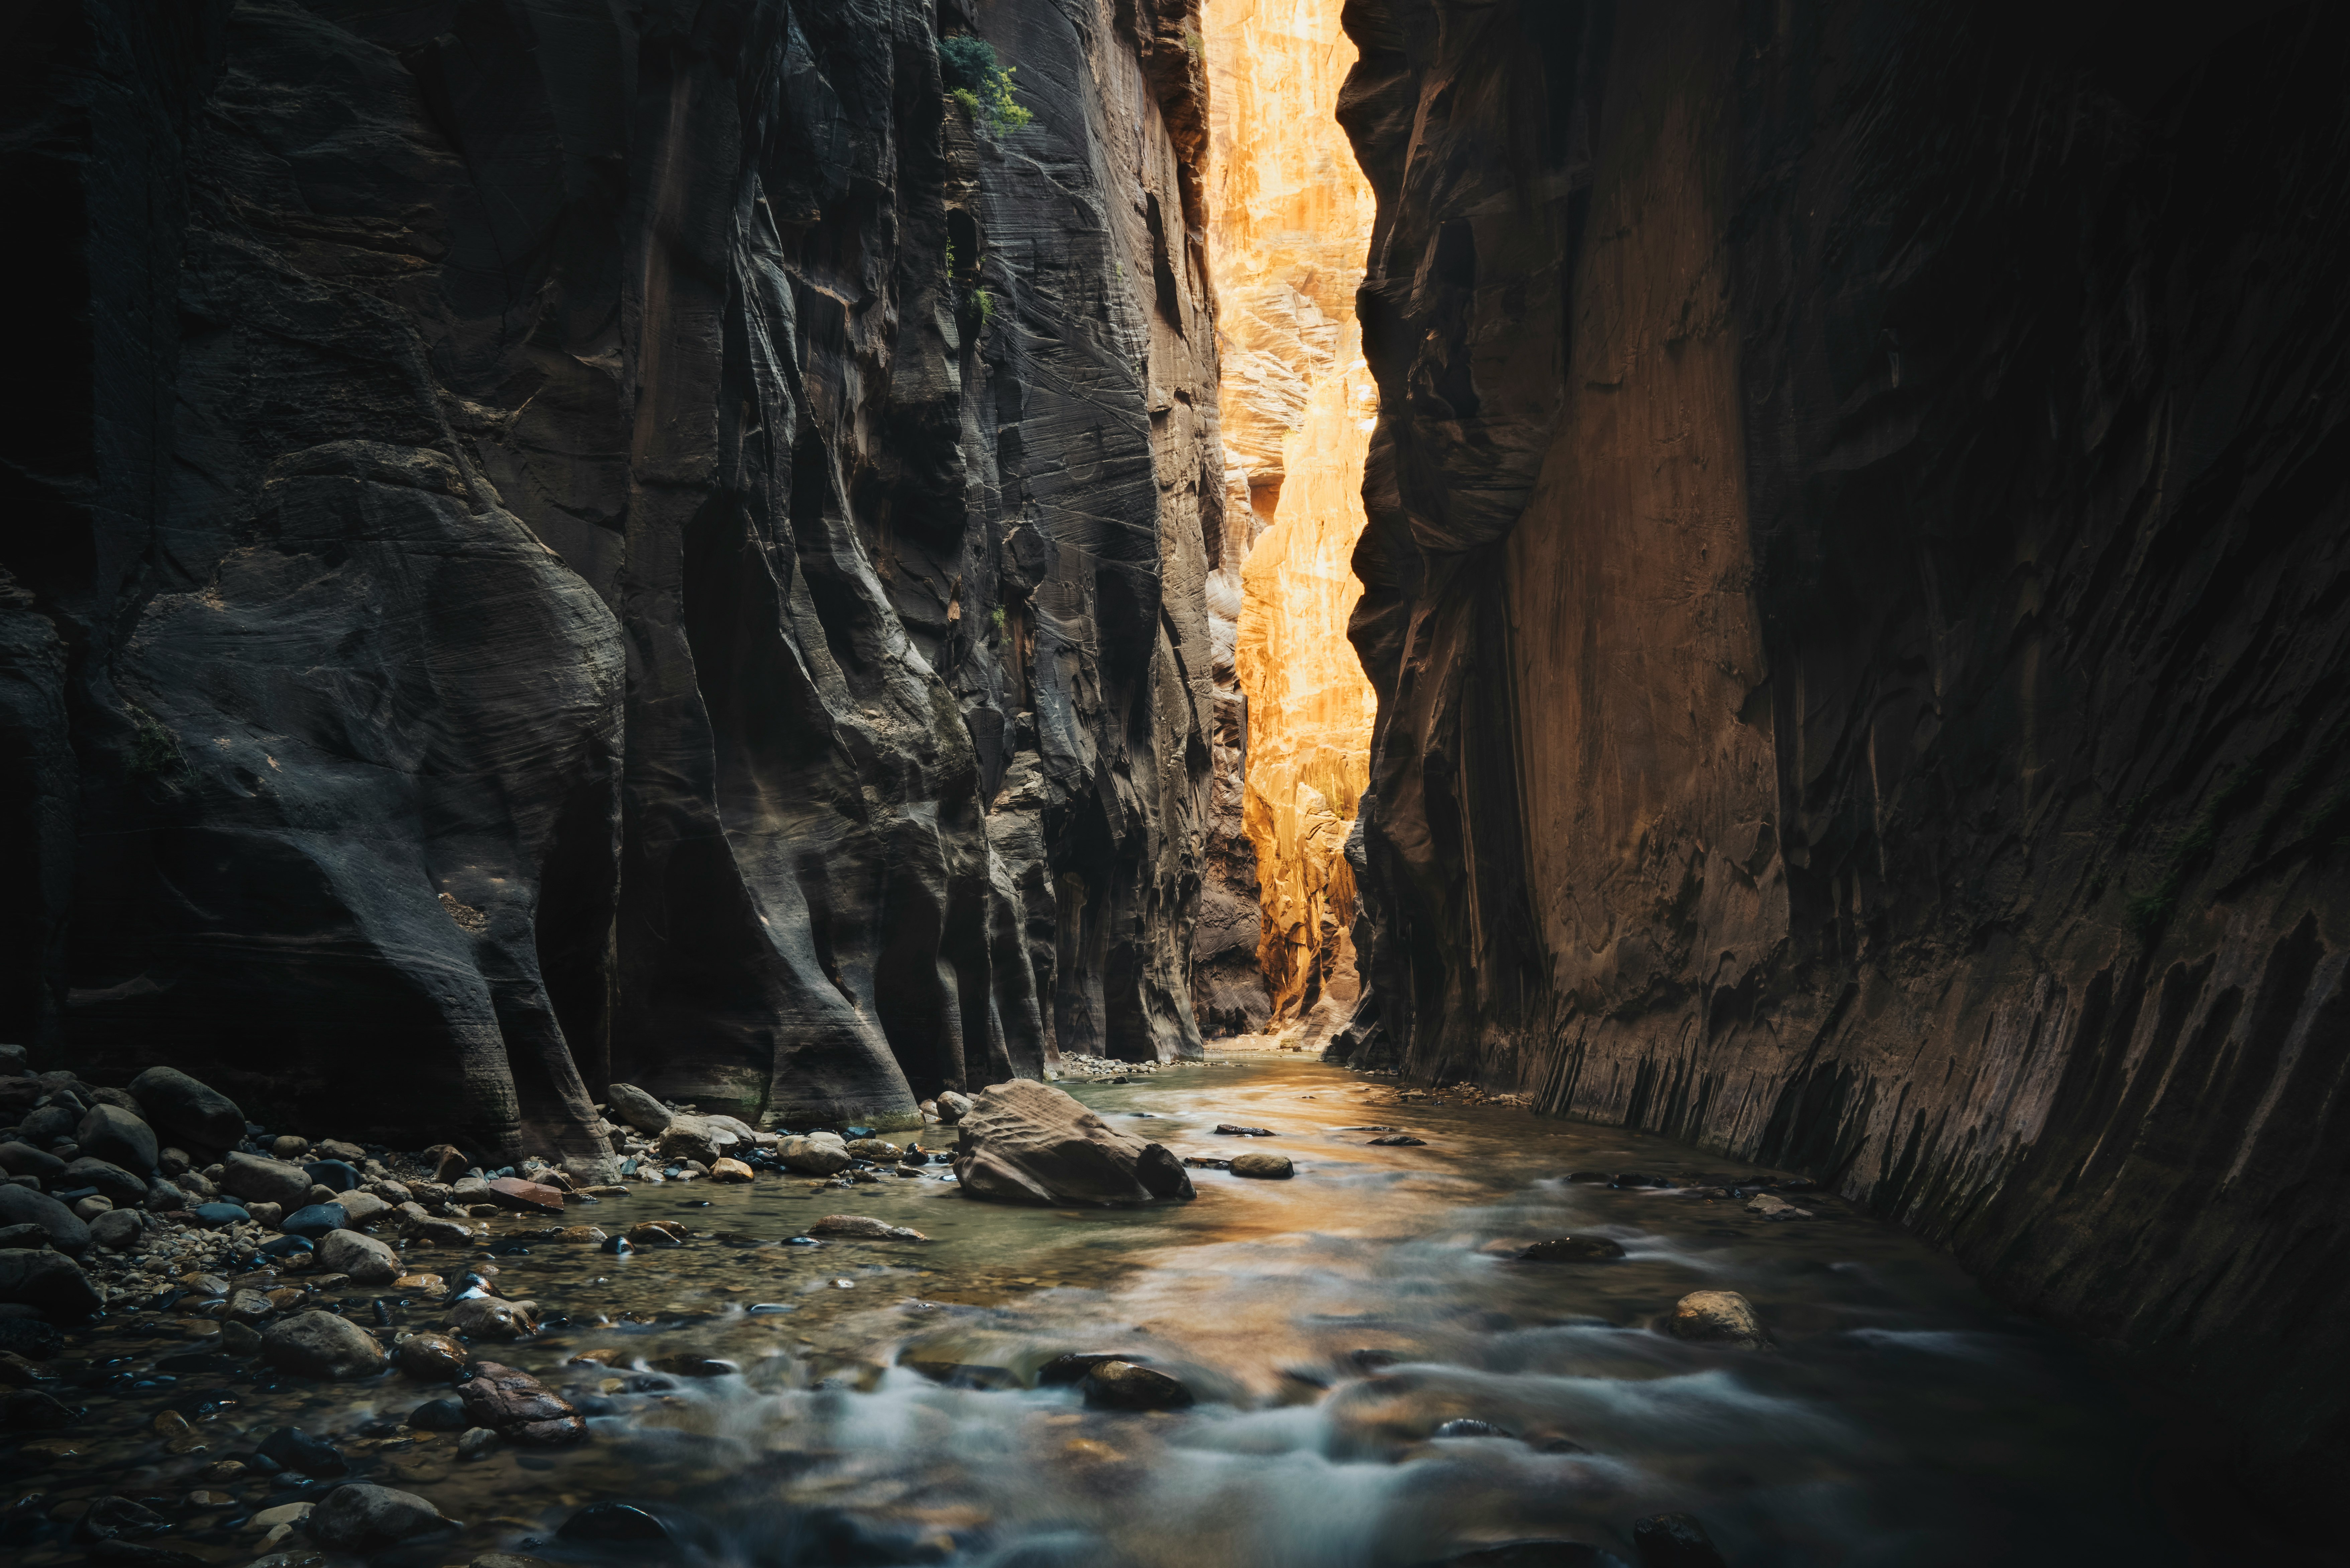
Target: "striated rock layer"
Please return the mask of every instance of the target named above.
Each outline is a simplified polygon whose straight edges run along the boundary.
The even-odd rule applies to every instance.
[[[1041,1070],[1057,1048],[1154,1059],[1197,1051],[1185,972],[1201,870],[1211,714],[1202,576],[1222,497],[1200,185],[1206,94],[1184,0],[650,4],[78,0],[12,22],[5,113],[19,223],[44,234],[28,350],[59,379],[0,439],[10,529],[0,590],[0,790],[13,881],[0,1032],[99,1075],[168,1059],[300,1126],[388,1136],[457,1130],[480,1150],[593,1151],[605,1137],[592,1104],[611,1078],[742,1116],[910,1124],[916,1096]],[[941,91],[939,30],[980,32],[1014,66],[1034,124],[998,134]]]
[[[1221,313],[1218,323],[1228,523],[1209,592],[1219,651],[1219,724],[1236,742],[1217,752],[1217,792],[1194,980],[1204,1025],[1220,1033],[1289,1025],[1326,1000],[1317,1022],[1342,1019],[1353,1002],[1350,872],[1338,855],[1362,788],[1374,701],[1338,632],[1357,593],[1345,563],[1363,524],[1359,495],[1364,434],[1375,393],[1360,355],[1353,298],[1376,211],[1373,194],[1329,109],[1357,52],[1340,26],[1340,0],[1206,0],[1201,37],[1214,83],[1208,193]]]
[[[2350,1360],[2328,1312],[2350,1282],[2345,803],[2350,803],[2350,559],[2345,559],[2345,311],[2334,275],[2350,213],[2346,26],[2335,7],[2006,9],[1806,0],[1769,7],[1348,0],[1347,26],[1365,51],[1340,105],[1381,202],[1361,316],[1384,412],[1370,454],[1355,639],[1381,698],[1363,853],[1370,993],[1341,1048],[1424,1079],[1473,1076],[1559,1113],[1639,1126],[1815,1174],[1950,1246],[2008,1299],[2180,1367],[2224,1408],[2239,1471],[2290,1489],[2350,1452]]]

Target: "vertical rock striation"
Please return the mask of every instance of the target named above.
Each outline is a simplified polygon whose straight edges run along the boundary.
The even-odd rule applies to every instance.
[[[1338,636],[1357,593],[1346,563],[1363,522],[1359,498],[1363,434],[1376,393],[1362,359],[1352,303],[1376,205],[1330,108],[1356,56],[1334,0],[1215,0],[1203,11],[1203,45],[1215,77],[1210,192],[1218,286],[1224,307],[1219,322],[1228,504],[1222,562],[1211,580],[1211,610],[1226,662],[1220,665],[1220,723],[1237,742],[1221,753],[1211,855],[1225,874],[1210,881],[1204,906],[1230,913],[1200,927],[1200,1007],[1220,1033],[1295,1024],[1326,999],[1318,1023],[1343,1017],[1353,1002],[1351,875],[1339,853],[1362,788],[1373,698]]]
[[[483,1150],[599,1151],[595,1098],[608,1080],[782,1121],[910,1122],[916,1095],[1042,1070],[1057,1048],[1164,1059],[1198,1049],[1185,976],[1203,855],[1212,658],[1201,587],[1222,493],[1200,195],[1206,87],[1175,6],[1016,0],[650,5],[78,0],[11,23],[8,161],[23,220],[52,236],[37,347],[64,378],[37,416],[0,433],[0,482],[16,517],[0,585],[0,784],[16,884],[1,1029],[109,1073],[169,1060],[310,1127],[462,1136]],[[973,125],[941,88],[940,30],[990,37],[1036,118],[1016,132]]]
[[[1545,1110],[1643,1127],[1813,1172],[1945,1243],[2012,1301],[2163,1356],[2225,1406],[2241,1470],[2291,1490],[2350,1452],[2350,1369],[2325,1308],[2344,1289],[2350,1107],[2344,817],[2350,784],[2344,441],[2350,328],[2333,275],[2349,218],[2345,21],[2325,6],[2082,8],[2053,16],[1837,0],[1759,8],[1349,0],[1347,24],[1364,51],[1340,107],[1381,202],[1361,317],[1384,414],[1370,453],[1355,640],[1381,697],[1364,853],[1370,995],[1346,1043],[1363,1060],[1531,1092]]]

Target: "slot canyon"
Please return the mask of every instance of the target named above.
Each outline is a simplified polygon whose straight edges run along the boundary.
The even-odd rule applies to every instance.
[[[110,1568],[1957,1568],[1960,1564],[2350,1564],[2328,1498],[2350,1451],[2350,670],[2349,14],[2327,5],[1866,0],[32,0],[0,9],[0,162],[18,224],[18,389],[0,441],[0,1559]]]

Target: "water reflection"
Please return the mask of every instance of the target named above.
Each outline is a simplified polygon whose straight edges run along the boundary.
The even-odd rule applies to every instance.
[[[1271,1128],[1300,1173],[1284,1183],[1195,1169],[1198,1202],[1144,1211],[1031,1210],[976,1204],[936,1179],[817,1191],[800,1180],[643,1189],[595,1213],[678,1220],[695,1239],[681,1249],[617,1257],[555,1244],[494,1257],[501,1286],[574,1322],[532,1343],[485,1350],[578,1400],[595,1434],[579,1450],[455,1459],[455,1438],[396,1425],[438,1391],[397,1377],[353,1388],[154,1371],[190,1345],[133,1324],[101,1335],[120,1376],[65,1454],[25,1470],[49,1509],[122,1488],[171,1501],[176,1549],[227,1565],[255,1554],[254,1511],[304,1491],[280,1477],[201,1513],[184,1502],[204,1464],[290,1423],[336,1440],[360,1478],[425,1493],[465,1528],[407,1551],[424,1568],[497,1549],[562,1559],[759,1564],[896,1563],[1409,1568],[1482,1542],[1563,1537],[1632,1559],[1631,1521],[1660,1509],[1699,1512],[1734,1565],[2175,1562],[2130,1484],[2138,1442],[2117,1400],[2065,1343],[2001,1315],[1944,1258],[1833,1201],[1805,1196],[1814,1220],[1772,1223],[1731,1199],[1566,1179],[1575,1170],[1740,1174],[1679,1145],[1494,1108],[1397,1104],[1384,1087],[1315,1064],[1265,1061],[1174,1071],[1132,1085],[1075,1087],[1087,1102],[1186,1153],[1231,1153],[1218,1122]],[[1092,1411],[1070,1386],[1037,1386],[1047,1362],[1067,1352],[1119,1352],[1183,1378],[1201,1402],[1178,1413]],[[1757,1303],[1775,1346],[1759,1353],[1687,1345],[1653,1331],[1655,1318],[1694,1289],[1736,1289]],[[780,1245],[821,1215],[848,1209],[925,1231],[932,1241]],[[1566,1234],[1613,1238],[1627,1256],[1606,1264],[1523,1264],[1508,1254],[1524,1242]],[[565,1539],[563,1524],[598,1499],[629,1499],[648,1511],[616,1540]],[[161,1403],[191,1413],[208,1450],[165,1456],[151,1427]],[[58,1527],[19,1532],[26,1563],[78,1557]],[[1382,1127],[1404,1127],[1425,1145],[1373,1147]],[[438,1324],[421,1299],[395,1309],[405,1323]]]

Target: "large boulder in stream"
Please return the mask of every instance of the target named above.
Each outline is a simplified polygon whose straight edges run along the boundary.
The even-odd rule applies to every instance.
[[[1059,1205],[1110,1205],[1194,1198],[1194,1188],[1177,1158],[1162,1146],[1121,1133],[1066,1092],[1035,1080],[1016,1079],[985,1088],[959,1121],[954,1171],[967,1196],[989,1200]]]
[[[184,1072],[165,1065],[147,1068],[132,1079],[128,1088],[150,1124],[191,1147],[203,1149],[229,1149],[244,1139],[245,1125],[243,1112],[231,1099]]]

